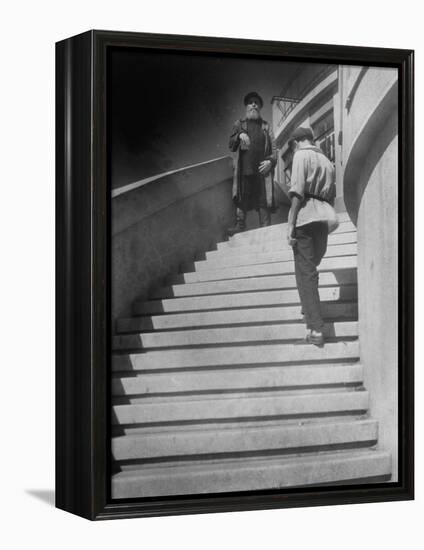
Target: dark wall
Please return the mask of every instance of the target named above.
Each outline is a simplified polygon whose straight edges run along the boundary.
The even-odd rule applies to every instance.
[[[134,50],[111,52],[109,68],[109,110],[112,187],[119,187],[150,176],[228,154],[228,135],[234,121],[244,114],[243,96],[250,91],[257,91],[264,98],[263,118],[271,122],[271,97],[278,94],[299,69],[299,63],[265,60],[257,60],[210,55],[157,52],[143,52]]]

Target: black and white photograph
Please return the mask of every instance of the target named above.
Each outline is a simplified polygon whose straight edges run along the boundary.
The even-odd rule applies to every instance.
[[[424,325],[424,247],[423,185],[424,115],[424,36],[419,2],[317,1],[283,2],[164,0],[158,2],[21,0],[2,4],[0,113],[1,169],[1,320],[3,380],[1,401],[2,470],[0,547],[9,550],[142,549],[151,550],[415,550],[421,537],[424,505],[424,414],[421,330]]]
[[[110,204],[110,384],[110,494],[113,501],[166,497],[389,484],[399,483],[399,138],[401,114],[397,67],[332,63],[187,51],[111,48],[107,76],[107,138]]]

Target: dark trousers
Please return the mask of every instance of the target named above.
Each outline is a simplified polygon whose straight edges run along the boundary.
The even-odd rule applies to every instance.
[[[326,252],[328,237],[328,227],[326,223],[320,222],[314,222],[309,224],[296,228],[296,243],[293,248],[295,268],[296,281],[303,311],[308,329],[321,332],[323,328],[323,322],[321,314],[319,293],[318,289],[319,279],[317,268]]]
[[[265,186],[264,178],[258,172],[250,175],[245,175],[240,178],[240,199],[237,204],[236,223],[243,228],[245,227],[246,213],[251,210],[257,210],[259,217],[259,226],[264,227],[271,225],[271,210],[267,205]]]
[[[258,211],[259,219],[259,223],[260,227],[266,227],[271,225],[271,210],[268,208],[259,208]],[[237,206],[236,211],[236,226],[244,230],[246,225],[246,221],[247,211]]]

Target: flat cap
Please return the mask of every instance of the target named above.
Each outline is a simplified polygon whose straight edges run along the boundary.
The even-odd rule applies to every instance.
[[[298,140],[307,139],[314,142],[314,138],[313,133],[311,129],[306,127],[298,127],[291,135],[290,140],[289,138],[289,143],[293,141],[294,140]]]
[[[260,103],[261,109],[263,106],[263,101],[261,96],[256,92],[249,92],[244,98],[244,105],[246,105],[253,99],[258,99]]]

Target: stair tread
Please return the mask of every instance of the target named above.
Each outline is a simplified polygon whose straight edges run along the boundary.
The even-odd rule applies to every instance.
[[[358,363],[352,364],[315,364],[298,366],[294,369],[289,366],[285,368],[260,366],[255,367],[230,368],[223,370],[210,370],[212,371],[166,373],[158,372],[147,374],[112,376],[112,394],[116,396],[125,396],[149,394],[161,394],[181,392],[229,391],[244,390],[251,388],[265,389],[270,388],[310,387],[319,385],[342,384],[358,384],[363,381],[363,367]]]
[[[276,392],[255,393],[242,395],[214,396],[179,399],[158,400],[154,398],[146,398],[146,403],[113,405],[113,424],[139,424],[189,422],[202,422],[240,418],[251,418],[289,416],[319,415],[340,412],[367,411],[369,396],[367,391],[361,391],[336,391],[329,393],[311,392],[310,394],[293,396]]]
[[[196,372],[185,372],[167,373],[156,372],[149,374],[114,376],[112,379],[113,395],[151,394],[167,392],[200,391],[227,389],[233,390],[253,387],[266,388],[272,388],[296,386],[300,387],[326,383],[330,384],[359,382],[363,380],[363,368],[359,363],[337,364],[324,364],[300,365],[294,369],[289,366],[287,368],[262,366],[255,367],[230,368],[223,370],[216,370]]]
[[[118,473],[112,476],[112,494],[113,498],[188,494],[211,493],[292,487],[335,483],[352,479],[382,476],[389,476],[391,471],[391,459],[389,453],[372,450],[346,451],[326,452],[319,455],[258,458],[249,458],[229,460],[219,460],[187,465],[177,465],[171,469],[164,466],[157,466]]]
[[[242,253],[233,251],[231,253],[223,254],[222,253],[211,256],[205,260],[201,260],[194,262],[195,271],[209,269],[219,266],[228,266],[251,265],[293,260],[293,253],[291,249],[273,250],[268,252],[244,251]],[[348,243],[350,244],[330,245],[327,247],[326,258],[331,257],[357,254],[357,247],[356,243]]]
[[[249,230],[237,234],[233,236],[227,241],[218,244],[218,247],[227,245],[236,247],[241,244],[255,244],[255,243],[267,240],[275,240],[286,239],[287,223],[278,224],[272,225],[268,227]],[[354,224],[350,221],[342,221],[336,230],[332,232],[329,236],[330,237],[334,235],[346,233],[356,233],[357,230]]]
[[[115,460],[146,459],[186,455],[208,455],[218,453],[271,451],[323,446],[348,444],[375,441],[377,437],[377,422],[372,420],[352,420],[343,422],[319,423],[306,425],[288,426],[283,424],[258,427],[246,427],[242,425],[236,428],[207,430],[200,429],[172,434],[168,433],[154,433],[147,435],[118,436],[112,438],[112,452]]]
[[[150,427],[146,428],[140,433],[135,432],[128,435],[118,434],[111,439],[124,441],[127,437],[135,441],[148,441],[150,437],[154,438],[158,437],[167,439],[171,439],[174,435],[178,437],[187,437],[205,434],[211,438],[213,433],[217,432],[230,434],[236,432],[240,432],[259,433],[263,430],[279,430],[284,431],[288,429],[298,430],[304,427],[309,429],[316,427],[317,430],[323,429],[327,430],[333,425],[344,426],[368,423],[378,425],[378,421],[367,416],[349,416],[342,417],[324,417],[316,419],[295,419],[290,422],[281,419],[265,420],[258,419],[252,422],[234,420],[234,422],[227,424],[222,423],[218,426],[214,424],[193,425],[171,426],[166,426],[163,430],[159,430],[155,427]]]
[[[304,338],[305,328],[299,323],[286,324],[254,325],[250,326],[195,329],[176,331],[169,331],[139,332],[132,334],[127,334],[113,337],[112,346],[113,350],[183,347],[207,345],[221,345],[238,343],[283,341]],[[344,322],[327,323],[324,328],[324,334],[326,338],[352,338],[358,336],[358,323],[354,321],[346,321]]]
[[[175,349],[167,350],[151,350],[144,352],[124,353],[120,354],[116,353],[112,356],[112,371],[127,370],[141,370],[183,368],[195,368],[219,366],[265,364],[283,364],[289,362],[320,361],[340,359],[344,360],[357,358],[359,354],[358,341],[329,343],[321,348],[308,344],[295,346],[291,344],[267,344],[252,346],[222,346],[211,348]]]
[[[236,266],[215,268],[202,271],[198,271],[180,274],[171,278],[171,283],[180,282],[196,282],[212,280],[231,279],[244,278],[256,276],[268,276],[272,275],[294,273],[294,260],[289,261],[258,264],[247,266]],[[318,269],[319,272],[326,271],[331,271],[339,269],[357,268],[357,255],[350,256],[338,256],[323,259]]]
[[[255,292],[224,294],[220,295],[173,298],[135,302],[133,306],[133,313],[138,314],[163,313],[202,310],[210,310],[236,308],[286,304],[293,304],[300,303],[299,295],[297,289],[291,289],[289,290],[274,290]],[[355,299],[357,295],[357,285],[338,285],[329,287],[320,288],[319,291],[321,301],[335,301],[339,300],[343,301]]]
[[[282,235],[280,239],[272,239],[268,241],[260,242],[251,244],[247,243],[241,243],[236,246],[228,241],[218,243],[216,249],[205,252],[205,258],[211,258],[217,256],[225,256],[233,254],[241,254],[249,252],[268,252],[274,250],[291,250],[286,240]],[[340,244],[357,243],[357,231],[350,232],[333,234],[328,236],[328,246],[331,246]]]
[[[282,223],[274,224],[268,226],[245,230],[244,232],[240,233],[236,233],[234,236],[230,237],[230,240],[237,240],[241,238],[247,238],[251,235],[266,234],[270,234],[281,229],[285,230],[287,227],[287,221]],[[355,231],[356,229],[355,225],[352,222],[349,216],[339,216],[339,225],[332,233],[343,230],[346,226],[353,227]]]
[[[228,294],[242,292],[252,292],[266,290],[278,290],[295,289],[297,288],[295,276],[294,275],[278,275],[263,277],[255,277],[241,278],[234,280],[227,280],[185,283],[162,287],[154,291],[151,296],[152,299],[163,298],[174,298],[188,296],[211,295]],[[357,284],[357,277],[356,268],[343,270],[341,269],[335,273],[330,271],[320,273],[319,283],[320,287],[349,284]]]
[[[122,332],[134,331],[169,330],[176,328],[208,327],[226,325],[249,325],[261,323],[268,323],[303,320],[300,305],[287,305],[274,307],[208,311],[196,312],[172,313],[122,319],[118,320],[118,330]],[[357,302],[323,302],[321,309],[324,320],[333,319],[355,319],[357,314]]]

